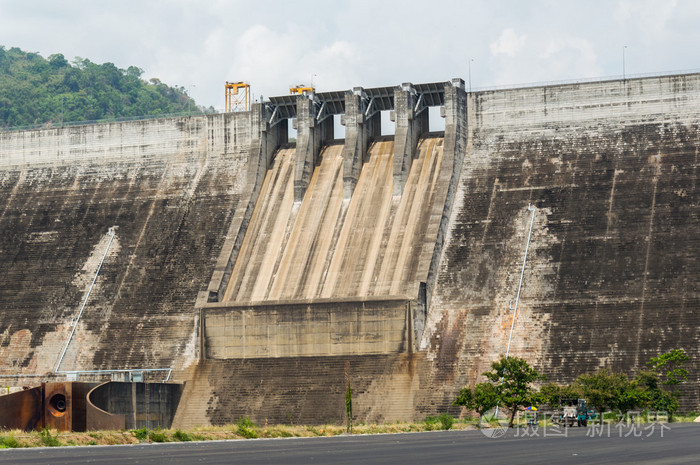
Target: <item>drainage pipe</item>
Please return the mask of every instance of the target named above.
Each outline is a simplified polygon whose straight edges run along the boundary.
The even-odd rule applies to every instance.
[[[110,237],[102,258],[99,264],[89,289],[80,309],[77,319],[72,324],[72,329],[69,337],[62,351],[55,369],[55,373],[59,373],[59,369],[66,352],[69,346],[83,312],[85,308],[100,271],[107,254],[115,235],[113,228],[109,228],[108,233]]]
[[[512,338],[515,320],[517,315],[517,311],[524,275],[528,251],[531,239],[531,235],[534,222],[535,212],[536,208],[530,204],[528,206],[528,211],[532,212],[527,242],[522,265],[518,289],[516,297],[510,332],[505,358],[506,360],[509,356],[509,354]],[[499,407],[498,403],[495,410],[495,417],[498,415]],[[500,384],[505,380],[501,377]]]
[[[525,251],[523,261],[520,278],[518,289],[516,297],[509,337],[506,353],[505,355],[506,359],[508,358],[511,345],[512,338],[515,320],[517,315],[517,312],[521,291],[528,252],[531,239],[531,235],[533,227],[534,220],[536,207],[535,207],[530,204],[528,206],[528,211],[532,211],[528,237]]]

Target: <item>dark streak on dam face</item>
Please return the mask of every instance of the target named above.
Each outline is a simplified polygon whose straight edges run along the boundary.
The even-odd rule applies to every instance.
[[[174,426],[232,422],[246,415],[259,422],[343,422],[345,379],[352,381],[358,421],[408,420],[455,409],[450,405],[459,387],[481,381],[480,375],[506,347],[531,219],[528,204],[536,207],[510,353],[526,358],[555,382],[569,382],[579,374],[605,367],[634,374],[650,357],[682,346],[692,358],[691,379],[684,388],[684,409],[696,409],[700,398],[700,274],[698,166],[700,139],[700,74],[465,93],[459,82],[318,94],[328,101],[277,99],[278,107],[257,105],[247,113],[0,133],[0,374],[41,374],[54,379],[53,369],[105,249],[109,227],[116,233],[63,363],[73,370],[173,367],[175,380],[188,381]],[[380,110],[395,111],[396,136],[381,143],[392,149],[382,172],[372,166]],[[443,105],[445,134],[427,136],[427,112],[421,105]],[[420,175],[420,146],[440,142],[439,167]],[[326,112],[345,113],[346,138],[342,147],[333,142]],[[296,115],[300,138],[295,146],[286,144],[287,119]],[[400,210],[429,192],[430,200],[417,210]],[[373,208],[384,220],[382,228],[371,222]],[[355,220],[343,218],[355,208],[366,212]],[[363,248],[369,230],[382,235]],[[265,181],[279,172],[288,180]]]

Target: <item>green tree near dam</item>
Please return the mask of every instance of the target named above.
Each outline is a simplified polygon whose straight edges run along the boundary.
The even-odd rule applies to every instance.
[[[201,113],[203,109],[198,107],[182,87],[171,87],[154,78],[147,82],[142,78],[143,70],[132,65],[123,70],[111,63],[97,64],[87,59],[76,57],[71,63],[61,54],[50,55],[47,59],[36,53],[26,52],[14,47],[9,49],[0,45],[0,128],[4,128],[51,123],[55,125],[71,121],[88,121],[179,113],[191,111]]]
[[[508,357],[502,356],[491,364],[492,370],[483,374],[489,382],[476,384],[474,388],[466,387],[461,389],[453,404],[475,411],[481,416],[497,406],[506,407],[511,413],[509,426],[513,425],[515,416],[520,409],[532,405],[545,404],[554,409],[559,409],[572,399],[583,398],[599,412],[614,411],[621,415],[636,409],[646,409],[657,412],[663,411],[669,413],[669,420],[679,410],[681,393],[677,386],[688,380],[689,372],[683,366],[691,359],[683,349],[677,349],[652,358],[647,363],[652,369],[639,371],[632,380],[624,373],[602,369],[594,373],[582,374],[571,384],[561,385],[549,382],[538,389],[531,384],[544,378],[524,360],[517,357]],[[602,424],[602,414],[599,418]]]
[[[454,403],[475,410],[481,415],[492,408],[499,406],[507,408],[510,412],[509,427],[513,425],[517,412],[523,408],[532,405],[537,402],[537,391],[532,384],[536,381],[545,379],[542,375],[529,365],[527,361],[518,357],[501,355],[499,360],[492,362],[491,370],[482,374],[492,383],[478,383],[473,390],[467,387],[462,389]]]

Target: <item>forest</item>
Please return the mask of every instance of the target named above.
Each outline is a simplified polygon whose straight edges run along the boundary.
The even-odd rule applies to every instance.
[[[9,49],[0,45],[0,129],[37,125],[60,125],[72,122],[110,120],[191,112],[198,114],[209,110],[199,107],[187,95],[183,87],[171,87],[154,78],[149,81],[142,79],[143,70],[135,66],[130,66],[126,69],[117,68],[113,63],[96,64],[87,59],[76,57],[71,63],[61,54],[52,54],[47,59],[36,53],[26,52],[14,47]]]

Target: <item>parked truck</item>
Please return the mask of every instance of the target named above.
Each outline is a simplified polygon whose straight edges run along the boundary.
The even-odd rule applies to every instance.
[[[595,418],[597,415],[595,410],[589,410],[585,399],[564,399],[563,402],[564,407],[558,417],[558,423],[566,427],[571,427],[575,424],[580,427],[586,427],[589,420]]]

